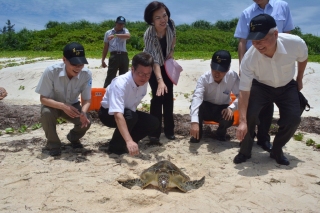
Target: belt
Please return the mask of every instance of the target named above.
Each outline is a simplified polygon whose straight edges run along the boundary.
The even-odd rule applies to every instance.
[[[115,55],[120,54],[127,54],[127,52],[119,51],[113,51],[109,54]]]

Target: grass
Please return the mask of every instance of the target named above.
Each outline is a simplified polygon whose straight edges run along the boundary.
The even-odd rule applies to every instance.
[[[299,132],[293,136],[294,139],[298,141],[302,141],[304,136],[301,132]]]
[[[26,57],[26,60],[30,60],[41,57],[41,58],[46,57],[50,59],[61,59],[62,57],[62,51],[1,51],[0,54],[0,58],[7,58]],[[190,52],[175,52],[174,55],[175,59],[181,59],[186,60],[197,59],[210,60],[212,56],[213,52],[212,53],[207,51],[194,51]],[[102,49],[101,47],[101,51],[86,51],[86,57],[89,58],[101,58],[102,53]],[[320,62],[320,55],[310,55],[309,58],[309,62]],[[135,54],[139,53],[139,51],[130,51],[129,50],[128,55],[131,60],[132,58]],[[237,59],[239,57],[238,56],[237,52],[230,52],[231,55],[233,59]],[[15,63],[13,59],[11,63]]]

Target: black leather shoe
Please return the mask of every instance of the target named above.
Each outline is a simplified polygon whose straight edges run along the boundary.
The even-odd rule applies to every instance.
[[[238,155],[236,155],[233,161],[235,164],[239,164],[243,162],[246,162],[246,160],[251,158],[251,156],[247,156],[241,153],[238,153]]]
[[[49,155],[52,156],[60,156],[61,154],[61,149],[59,148],[53,148],[49,150]]]
[[[271,141],[263,141],[265,142],[258,141],[257,144],[258,145],[264,150],[268,152],[270,152],[272,148],[272,146],[270,142]]]
[[[270,152],[270,157],[276,160],[277,163],[281,165],[289,165],[290,163],[288,159],[284,156],[282,151],[278,153],[277,153],[273,151]]]
[[[164,144],[160,143],[160,142],[159,138],[155,137],[149,137],[149,143],[146,144],[151,145],[161,146]]]
[[[190,143],[199,143],[200,141],[200,139],[197,139],[193,137],[190,138]]]
[[[175,140],[176,139],[174,135],[165,135],[166,138],[170,140]]]
[[[151,143],[159,143],[159,138],[157,137],[149,137],[150,144]]]
[[[84,148],[80,141],[75,141],[77,142],[71,142],[71,145],[73,149],[82,148]]]

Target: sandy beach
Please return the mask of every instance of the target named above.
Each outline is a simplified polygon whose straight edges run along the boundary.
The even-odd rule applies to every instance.
[[[57,131],[64,145],[61,157],[52,157],[42,150],[45,144],[45,136],[42,129],[22,133],[6,134],[1,128],[0,145],[0,212],[148,212],[157,212],[161,213],[174,212],[306,212],[319,212],[320,204],[320,153],[314,148],[305,144],[306,140],[313,139],[316,143],[320,143],[319,134],[303,132],[304,136],[303,141],[290,140],[283,150],[290,162],[289,166],[279,165],[255,143],[253,147],[252,158],[243,164],[235,165],[232,161],[239,149],[239,141],[233,138],[229,141],[222,142],[206,136],[199,144],[189,144],[189,136],[177,135],[177,140],[169,141],[162,135],[160,139],[162,146],[148,145],[148,138],[139,143],[141,154],[137,156],[106,154],[106,144],[111,138],[113,130],[95,122],[81,141],[86,148],[74,151],[69,144],[66,135],[73,126],[69,122],[57,126]],[[40,77],[46,67],[62,60],[46,60],[28,64],[0,69],[0,86],[7,90],[8,96],[0,102],[0,107],[7,106],[17,107],[17,111],[22,110],[16,106],[40,105],[39,96],[35,90]],[[142,189],[135,187],[130,190],[120,185],[117,181],[138,177],[143,170],[162,160],[169,160],[176,165],[193,180],[199,180],[202,176],[206,178],[204,185],[198,189],[185,193],[173,188],[167,195],[152,187]],[[210,60],[177,60],[183,69],[178,85],[174,87],[175,101],[174,114],[189,114],[191,95],[201,74],[210,70]],[[310,111],[303,113],[303,117],[320,117],[319,96],[320,64],[310,62],[305,72],[303,93],[312,107]],[[88,59],[89,67],[93,75],[93,87],[102,87],[107,70],[100,67],[100,59]],[[232,60],[231,69],[238,71],[239,67],[238,60]],[[26,59],[6,59],[2,58],[0,63],[5,64],[9,60],[14,60],[18,63]],[[148,103],[151,98],[148,94],[143,100]],[[279,116],[277,108],[274,114],[275,119]],[[25,88],[19,90],[21,85]]]

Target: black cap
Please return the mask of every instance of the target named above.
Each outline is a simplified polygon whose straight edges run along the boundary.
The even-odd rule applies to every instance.
[[[119,16],[118,18],[117,16],[116,23],[125,24],[126,23],[126,19],[122,16]]]
[[[63,53],[64,57],[72,64],[88,64],[87,59],[86,61],[84,47],[80,44],[76,42],[73,42],[68,44],[64,47]]]
[[[255,16],[250,22],[250,30],[247,40],[260,40],[262,39],[268,34],[269,30],[275,27],[276,27],[276,23],[273,17],[267,14],[262,14]]]
[[[225,50],[220,50],[216,52],[215,52],[212,57],[211,64],[211,68],[212,70],[216,70],[222,72],[228,72],[230,67],[231,61],[231,56],[229,52]]]

